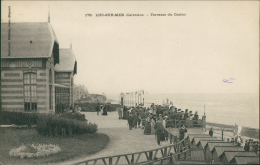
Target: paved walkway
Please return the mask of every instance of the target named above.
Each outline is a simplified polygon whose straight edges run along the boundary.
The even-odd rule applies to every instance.
[[[97,115],[96,113],[92,112],[83,112],[88,120],[88,122],[94,123],[98,124],[98,132],[107,134],[110,138],[110,142],[107,147],[103,150],[95,154],[91,155],[85,157],[75,158],[69,161],[60,163],[61,164],[71,164],[83,161],[100,157],[110,156],[114,155],[125,154],[142,151],[146,150],[155,149],[164,146],[166,146],[171,145],[167,142],[162,142],[161,146],[158,146],[155,139],[155,135],[144,135],[143,132],[144,130],[140,128],[135,129],[131,130],[128,129],[127,122],[126,120],[119,120],[118,117],[118,113],[116,112],[108,112],[108,116]]]

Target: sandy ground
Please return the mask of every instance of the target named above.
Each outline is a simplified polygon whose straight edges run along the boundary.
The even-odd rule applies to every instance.
[[[158,146],[155,139],[155,135],[144,135],[143,132],[144,130],[140,128],[129,130],[126,120],[118,120],[118,112],[108,112],[108,116],[97,115],[96,113],[92,112],[81,112],[85,115],[89,122],[98,124],[98,132],[107,134],[110,138],[110,142],[107,147],[103,150],[95,154],[83,157],[73,159],[69,161],[60,163],[58,164],[72,164],[86,160],[102,157],[122,154],[126,154],[135,152],[142,151],[159,148],[163,146],[167,146],[170,145],[169,142],[162,142],[161,146]],[[144,155],[139,159],[145,159]],[[121,158],[119,162],[125,164],[124,162],[121,162]],[[123,161],[123,157],[122,160]]]

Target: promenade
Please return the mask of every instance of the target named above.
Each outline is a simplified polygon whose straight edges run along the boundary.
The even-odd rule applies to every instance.
[[[95,154],[91,155],[74,158],[68,161],[59,163],[60,164],[72,164],[86,160],[102,157],[115,155],[124,154],[148,150],[170,145],[169,142],[162,142],[160,147],[158,146],[155,139],[155,135],[144,135],[143,132],[144,130],[140,128],[129,130],[127,124],[127,120],[118,120],[118,112],[108,112],[108,116],[97,115],[97,112],[80,112],[86,115],[86,118],[89,122],[98,124],[98,133],[105,133],[110,137],[110,141],[107,147],[101,151]]]

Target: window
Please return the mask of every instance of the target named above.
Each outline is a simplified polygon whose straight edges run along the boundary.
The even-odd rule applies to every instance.
[[[52,106],[53,108],[52,103],[53,105],[52,101],[52,97],[53,99],[52,94],[52,84],[53,86],[52,72],[50,68],[49,73],[49,109],[52,110],[53,109]]]
[[[49,85],[49,109],[52,110],[52,85]]]
[[[36,73],[30,72],[26,72],[28,73],[24,73],[24,110],[26,111],[30,111],[37,110],[37,90],[36,77]]]

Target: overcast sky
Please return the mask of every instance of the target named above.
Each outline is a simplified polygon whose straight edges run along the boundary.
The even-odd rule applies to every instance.
[[[8,6],[11,6],[11,22],[48,22],[48,4],[50,7],[51,23],[59,42],[60,48],[69,48],[71,39],[78,64],[78,72],[75,76],[75,84],[84,84],[88,89],[90,93],[99,93],[114,94],[122,92],[130,92],[142,89],[149,93],[258,93],[259,89],[259,2],[236,1],[232,2],[207,2],[203,1],[189,2],[171,2],[167,1],[161,2],[137,2],[133,1],[121,2],[116,1],[106,2],[102,1],[98,2],[69,2],[41,2],[26,2],[2,1],[1,9],[2,21],[8,22]],[[157,17],[148,16],[140,17],[96,17],[95,13],[133,13],[138,14],[162,13],[185,13],[187,16]],[[85,14],[92,14],[92,17],[85,17]],[[228,79],[230,83],[223,82],[223,79]]]

